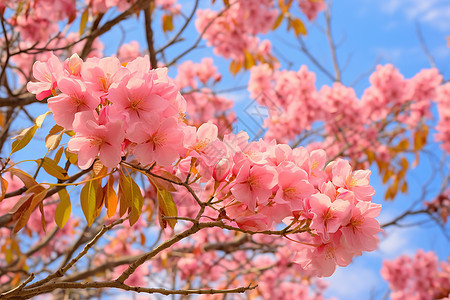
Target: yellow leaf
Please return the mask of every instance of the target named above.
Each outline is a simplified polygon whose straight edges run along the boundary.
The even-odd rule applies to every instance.
[[[70,162],[71,163],[75,165],[77,165],[78,157],[78,155],[71,152],[66,148],[64,151],[66,156],[66,157]]]
[[[301,35],[306,35],[307,33],[306,28],[303,23],[300,19],[291,19],[290,22],[290,24],[294,29],[296,36],[298,37]]]
[[[229,0],[223,0],[224,5],[228,7],[230,5]]]
[[[17,139],[12,143],[12,147],[11,154],[16,152],[22,149],[23,148],[30,142],[34,135],[37,129],[36,125],[33,126],[25,129],[17,136],[12,139]]]
[[[393,172],[389,169],[387,169],[386,172],[385,172],[382,180],[383,184],[384,184],[390,179],[393,174]]]
[[[112,174],[111,174],[107,183],[105,187],[105,193],[104,191],[105,201],[105,205],[107,209],[107,214],[108,218],[111,218],[115,213],[117,209],[118,199],[115,191],[113,187],[114,183],[114,178]]]
[[[405,139],[401,140],[397,146],[397,150],[400,151],[404,151],[408,149],[409,149],[409,143],[408,139]]]
[[[166,15],[165,13],[162,17],[162,27],[164,32],[171,31],[174,29],[173,20],[173,16],[172,14]]]
[[[45,146],[50,149],[48,150],[53,150],[57,148],[61,140],[63,133],[64,128],[58,125],[55,125],[49,132],[45,139]]]
[[[119,216],[122,217],[125,213],[131,206],[131,198],[129,194],[130,188],[131,190],[131,185],[128,179],[121,170],[120,172],[119,170],[119,192],[118,190],[119,196]]]
[[[272,28],[272,30],[274,30],[279,27],[283,20],[284,16],[284,14],[280,14],[276,20]]]
[[[45,139],[45,147],[46,147],[50,150],[55,150],[59,145],[63,135],[62,131],[61,133],[60,133],[53,135],[48,135]]]
[[[59,191],[58,192],[58,193],[60,200],[55,212],[55,222],[59,228],[63,228],[67,222],[71,214],[71,204],[70,197],[66,189],[65,188]]]
[[[251,53],[244,49],[245,60],[244,61],[244,67],[245,69],[249,69],[256,64],[253,57]]]
[[[54,162],[51,158],[45,157],[42,160],[42,166],[44,169],[48,174],[53,176],[58,179],[64,180],[68,179],[68,176],[66,170],[61,167]],[[37,160],[35,161],[39,164],[41,160]]]
[[[173,217],[177,217],[177,208],[171,194],[167,190],[163,189],[158,189],[157,194],[159,209],[160,215],[164,216]],[[166,223],[173,229],[178,221],[175,219],[163,219],[161,217],[160,223],[162,219],[162,221],[161,227],[164,228]]]
[[[83,35],[88,19],[89,15],[89,11],[87,6],[86,8],[82,15],[80,20],[79,35],[82,36],[82,33]]]
[[[39,116],[35,119],[35,124],[38,128],[39,130],[42,126],[43,122],[48,115],[51,114],[51,111],[49,111]]]
[[[136,223],[140,216],[142,212],[143,202],[143,197],[141,191],[139,187],[134,181],[131,177],[129,177],[131,188],[130,192],[131,194],[131,209],[130,213],[129,222],[130,226],[134,225]]]
[[[92,180],[88,182],[87,182],[82,189],[80,196],[80,199],[82,210],[84,214],[89,227],[91,226],[95,218],[96,208],[96,200],[97,182],[96,180]]]
[[[54,157],[55,164],[56,163],[58,164],[62,156],[62,154],[64,150],[64,149],[62,146],[56,153]]]

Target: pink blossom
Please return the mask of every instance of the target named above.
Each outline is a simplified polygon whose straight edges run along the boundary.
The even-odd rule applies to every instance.
[[[126,133],[129,140],[137,144],[134,148],[133,153],[135,157],[139,160],[142,165],[148,165],[155,162],[160,166],[168,166],[174,163],[182,149],[183,137],[183,133],[176,119],[172,117],[163,119],[159,114],[152,112],[147,119],[142,122],[135,123],[131,129]]]
[[[67,78],[63,77],[58,82],[58,86],[62,93],[57,96],[48,99],[48,108],[52,111],[55,122],[66,129],[73,129],[72,124],[74,120],[75,114],[81,111],[93,111],[100,103],[100,99],[91,95],[82,81],[75,79]]]
[[[275,170],[268,166],[256,166],[258,165],[251,166],[249,162],[245,162],[240,169],[236,177],[235,182],[231,190],[232,194],[236,197],[237,200],[247,205],[251,211],[255,210],[257,204],[263,205],[267,204],[269,196],[272,196],[272,189],[277,183],[277,175]]]
[[[36,61],[33,66],[33,76],[40,82],[28,82],[27,87],[28,91],[36,95],[37,100],[42,100],[51,95],[53,90],[57,87],[57,80],[62,76],[63,68],[61,63],[59,59],[53,53],[48,60],[44,62]]]
[[[323,238],[324,242],[329,240],[329,234],[337,232],[340,227],[347,224],[351,216],[351,207],[349,202],[337,198],[333,203],[328,196],[318,193],[311,196],[309,200],[310,210],[313,216],[310,228],[315,230]]]
[[[78,164],[80,168],[85,169],[89,168],[92,164],[95,158],[98,156],[103,165],[109,168],[116,167],[121,160],[122,152],[121,144],[124,139],[124,134],[121,121],[108,122],[104,123],[99,122],[99,117],[95,111],[84,111],[75,114],[75,118],[73,123],[73,127],[76,134],[68,141],[68,147],[71,152],[78,154]]]
[[[169,102],[160,96],[152,92],[153,79],[154,74],[137,72],[132,75],[125,76],[121,81],[112,85],[109,91],[109,95],[108,100],[113,102],[112,110],[122,114],[124,112],[128,114],[130,124],[133,124],[145,118],[151,112],[160,112],[165,110],[168,106]]]

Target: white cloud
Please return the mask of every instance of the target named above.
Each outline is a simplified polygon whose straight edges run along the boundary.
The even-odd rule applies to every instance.
[[[355,300],[367,298],[371,291],[374,291],[379,285],[381,281],[373,269],[365,268],[362,266],[356,266],[352,264],[344,268],[340,267],[339,266],[334,275],[327,280],[330,284],[326,291],[328,295],[337,297],[340,299]]]
[[[410,20],[428,24],[440,30],[444,31],[450,29],[450,6],[448,0],[390,0],[381,8],[385,13],[392,14],[397,13],[404,14],[406,18]]]

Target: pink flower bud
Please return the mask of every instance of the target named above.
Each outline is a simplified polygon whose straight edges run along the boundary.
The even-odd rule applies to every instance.
[[[232,166],[232,161],[229,160],[225,158],[223,158],[216,164],[213,170],[213,174],[212,175],[215,180],[220,182],[221,181],[225,180],[225,179],[229,174],[231,170]]]

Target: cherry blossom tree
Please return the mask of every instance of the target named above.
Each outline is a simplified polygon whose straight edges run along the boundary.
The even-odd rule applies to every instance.
[[[433,159],[437,171],[429,179],[443,181],[440,190],[428,191],[426,182],[420,200],[384,224],[377,220],[383,205],[373,202],[376,191],[369,181],[373,171],[386,186],[384,201],[394,200],[411,187],[407,176],[428,153],[427,146],[440,144],[444,154],[450,150],[449,112],[450,106],[450,85],[434,65],[407,79],[393,64],[379,65],[370,72],[368,85],[360,97],[352,86],[344,84],[331,26],[332,0],[265,0],[195,1],[186,7],[175,0],[7,0],[0,3],[1,38],[0,75],[0,186],[0,299],[24,299],[50,296],[56,299],[112,298],[137,293],[142,299],[173,295],[181,299],[325,299],[326,283],[320,278],[332,276],[337,267],[348,267],[353,258],[377,249],[383,229],[399,226],[414,216],[422,215],[442,228],[442,238],[448,238],[446,224],[450,206],[446,165]],[[450,265],[439,261],[435,253],[418,251],[413,258],[405,256],[384,263],[381,273],[389,285],[392,299],[448,299],[450,292]],[[234,101],[227,96],[228,91],[246,92],[255,104],[269,112],[261,124],[263,135],[239,130],[240,113],[233,110]],[[298,51],[307,56],[309,62],[295,70],[286,67],[281,56],[274,51],[273,40],[261,38],[269,32],[282,32],[298,43]],[[323,65],[308,48],[305,38],[319,15],[325,20],[323,33],[329,44],[332,66]],[[135,32],[142,32],[144,45],[134,40],[124,44],[125,24],[133,24]],[[101,39],[118,28],[124,33],[117,49]],[[248,79],[244,86],[227,86],[227,78],[247,73]],[[318,69],[331,83],[317,89],[315,73],[310,68]],[[196,59],[194,52],[205,44],[215,55]],[[217,67],[216,58],[229,63],[228,71]]]

